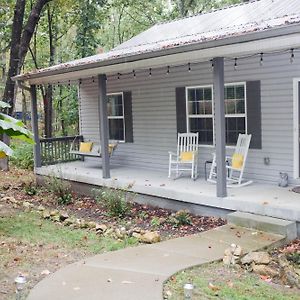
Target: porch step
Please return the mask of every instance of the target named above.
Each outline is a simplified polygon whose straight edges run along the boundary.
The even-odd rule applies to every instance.
[[[296,222],[265,216],[248,213],[241,212],[237,211],[229,214],[227,216],[228,223],[231,223],[243,227],[245,227],[262,231],[267,232],[278,234],[285,236],[289,240],[294,240],[297,236],[297,229]]]

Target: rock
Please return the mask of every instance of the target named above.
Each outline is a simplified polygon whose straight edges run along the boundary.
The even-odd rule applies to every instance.
[[[64,212],[60,213],[59,217],[61,222],[64,222],[67,218],[68,220],[69,216],[68,213]]]
[[[293,267],[288,261],[284,255],[280,255],[278,258],[278,262],[280,269],[280,278],[283,283],[292,287],[296,287],[295,286],[300,289],[300,283],[299,276],[296,271]]]
[[[29,209],[33,208],[35,206],[31,203],[26,201],[24,201],[22,205],[23,205],[24,208]]]
[[[56,222],[60,222],[60,216],[59,215],[55,215],[50,217],[52,221]]]
[[[59,211],[57,210],[54,210],[50,211],[50,216],[52,217],[58,215],[59,215]]]
[[[242,246],[237,245],[233,253],[234,256],[240,257],[242,255],[243,251],[241,247]]]
[[[269,254],[266,252],[250,252],[241,259],[241,263],[244,264],[250,264],[253,262],[256,264],[268,264],[271,262],[271,258]]]
[[[229,255],[224,255],[223,260],[224,265],[227,265],[228,266],[232,264],[232,255],[231,254]]]
[[[76,224],[76,219],[71,217],[68,218],[63,221],[65,222],[63,222],[65,226],[69,226],[74,224],[75,222]]]
[[[236,263],[239,259],[242,253],[242,249],[239,245],[233,244],[231,244],[230,248],[225,249],[224,253],[223,262],[226,265],[235,265]]]
[[[102,233],[106,231],[107,230],[107,226],[104,224],[96,224],[96,227],[95,228],[97,233]]]
[[[153,232],[148,231],[147,233],[146,231],[146,233],[142,235],[140,240],[145,243],[151,243],[149,244],[160,242],[161,238],[158,232],[157,231]]]
[[[132,237],[134,237],[138,239],[139,240],[141,240],[142,235],[140,233],[134,232],[132,233]]]
[[[259,265],[257,265],[253,264],[252,267],[253,272],[260,275],[272,277],[272,278],[278,276],[279,274],[279,272],[275,269],[269,266],[263,264]]]
[[[141,233],[142,229],[138,227],[136,227],[132,229],[133,234],[134,232],[137,233]]]
[[[2,200],[0,201],[13,203],[15,204],[19,204],[17,200],[13,197],[9,196],[6,196],[0,199]]]
[[[97,225],[94,221],[91,221],[86,223],[87,227],[87,228],[92,229],[96,228],[96,224]]]
[[[45,211],[45,207],[43,205],[39,205],[37,208],[38,211]]]
[[[50,212],[46,210],[43,212],[42,218],[43,216],[43,219],[49,219],[50,217]]]

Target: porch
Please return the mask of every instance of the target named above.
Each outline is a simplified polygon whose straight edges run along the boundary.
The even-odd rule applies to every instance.
[[[207,182],[202,177],[194,181],[187,177],[182,177],[176,180],[171,180],[167,178],[166,172],[161,172],[122,166],[118,165],[111,165],[111,178],[104,179],[102,173],[101,160],[99,163],[84,161],[75,161],[71,162],[63,163],[36,168],[36,174],[42,176],[57,176],[63,179],[71,181],[78,189],[83,190],[83,186],[89,185],[91,187],[100,186],[129,188],[129,190],[137,194],[136,201],[169,208],[177,209],[188,208],[191,212],[206,215],[219,215],[223,216],[232,211],[238,211],[247,212],[300,222],[300,199],[299,195],[291,191],[291,187],[283,188],[269,184],[262,184],[255,182],[251,185],[240,188],[232,188],[228,189],[228,196],[224,198],[216,197],[215,192],[215,185]]]

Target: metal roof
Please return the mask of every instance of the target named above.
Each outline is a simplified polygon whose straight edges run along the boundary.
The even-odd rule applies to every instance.
[[[300,0],[259,0],[237,5],[169,22],[158,24],[143,32],[108,52],[61,64],[22,75],[17,76],[16,79],[27,79],[25,78],[44,76],[53,71],[57,71],[61,70],[62,73],[75,67],[81,66],[87,68],[98,63],[112,63],[117,59],[124,58],[124,62],[135,56],[143,54],[143,58],[148,54],[155,53],[164,50],[169,50],[181,47],[184,52],[183,46],[190,45],[197,45],[212,41],[218,41],[231,38],[264,32],[297,24],[300,25]]]

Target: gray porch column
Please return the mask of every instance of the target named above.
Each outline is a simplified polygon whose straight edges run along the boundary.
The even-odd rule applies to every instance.
[[[31,100],[31,115],[32,129],[34,136],[34,143],[35,141],[34,149],[34,165],[36,168],[41,167],[42,163],[41,162],[41,151],[39,134],[38,125],[38,120],[37,101],[37,95],[36,88],[35,84],[30,86]]]
[[[216,189],[217,197],[227,197],[226,174],[226,167],[225,158],[226,154],[225,133],[225,113],[224,90],[224,57],[218,57],[213,59],[214,69],[213,74],[214,92],[215,126],[216,148],[217,174],[217,184]]]
[[[98,89],[99,95],[98,99],[99,109],[100,134],[101,147],[102,163],[102,170],[103,178],[110,178],[109,154],[109,148],[108,150],[109,141],[108,143],[109,135],[109,128],[107,112],[107,107],[106,84],[106,78],[105,74],[102,74],[98,76]]]

